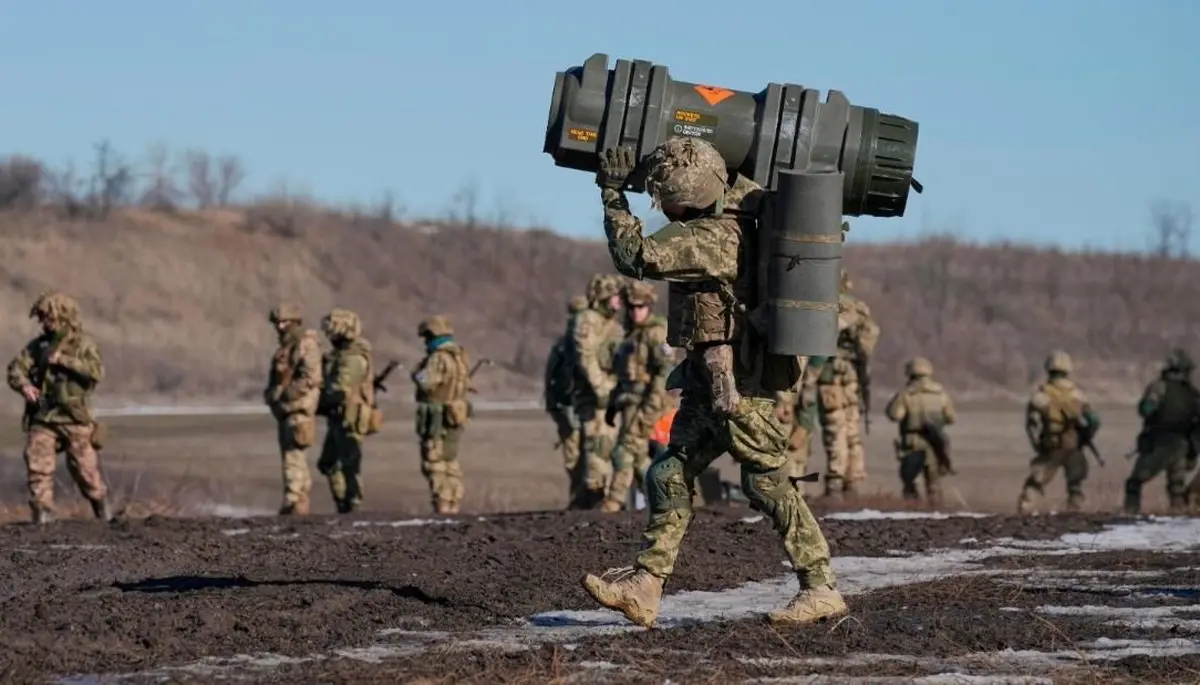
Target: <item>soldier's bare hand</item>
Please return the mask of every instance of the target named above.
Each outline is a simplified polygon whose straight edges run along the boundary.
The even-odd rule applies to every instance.
[[[27,401],[31,403],[35,403],[39,400],[40,394],[37,388],[31,385],[26,385],[22,390],[22,394]]]
[[[617,147],[604,150],[599,156],[599,166],[596,177],[596,181],[599,186],[618,190],[623,189],[636,167],[637,161],[634,150],[627,147]]]

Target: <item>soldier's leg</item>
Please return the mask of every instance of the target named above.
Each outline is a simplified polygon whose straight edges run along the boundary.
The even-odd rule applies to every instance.
[[[1169,506],[1172,512],[1181,512],[1187,509],[1186,484],[1186,478],[1188,471],[1186,442],[1183,447],[1177,451],[1166,467],[1166,484]]]
[[[588,573],[583,580],[583,587],[602,605],[621,612],[638,625],[650,626],[656,618],[664,580],[673,573],[680,546],[693,516],[692,504],[696,476],[727,450],[728,438],[711,410],[711,400],[704,393],[697,397],[685,392],[672,425],[670,443],[665,451],[651,463],[647,473],[647,504],[649,519],[643,533],[644,543],[632,567],[611,569],[600,577]]]
[[[1167,451],[1162,449],[1160,445],[1152,444],[1149,450],[1137,456],[1129,476],[1125,482],[1123,508],[1126,513],[1135,515],[1139,513],[1141,508],[1141,497],[1144,484],[1159,474],[1166,466]],[[1168,489],[1171,487],[1168,472]]]
[[[797,490],[804,494],[805,485],[803,481],[797,480],[806,474],[812,439],[812,435],[808,427],[796,421],[792,428],[789,438],[788,453],[788,474]]]
[[[865,462],[865,451],[862,443],[861,424],[862,419],[861,410],[855,398],[856,389],[847,388],[847,404],[845,408],[845,421],[844,426],[845,434],[846,456],[843,487],[845,492],[849,493],[857,490],[866,477]]]
[[[1080,450],[1072,450],[1063,455],[1063,466],[1068,498],[1067,505],[1067,511],[1080,511],[1084,505],[1085,497],[1083,490],[1083,484],[1089,472],[1089,464],[1087,456]]]
[[[443,485],[444,491],[439,495],[439,499],[448,503],[447,513],[455,514],[460,512],[465,487],[463,481],[461,465],[458,457],[459,447],[466,426],[458,426],[447,430],[443,441],[442,452],[445,468]]]
[[[40,523],[48,522],[52,518],[54,507],[54,475],[57,461],[58,435],[47,428],[33,427],[27,435],[24,456],[27,472],[27,485],[30,498],[29,503],[34,521]]]
[[[1020,513],[1029,513],[1032,509],[1034,496],[1043,496],[1045,486],[1050,483],[1061,464],[1058,452],[1045,452],[1033,458],[1030,463],[1029,473],[1022,487],[1018,502],[1018,509]]]
[[[67,426],[62,429],[66,442],[66,458],[68,471],[81,493],[90,503],[97,518],[108,521],[111,517],[106,501],[107,487],[101,472],[98,455],[91,443],[92,425],[84,426]]]
[[[568,479],[568,495],[573,491],[574,475],[579,455],[578,444],[578,428],[573,424],[572,417],[565,411],[553,411],[551,416],[555,423],[556,432],[563,461],[564,469]]]
[[[307,451],[315,441],[316,423],[315,418],[298,412],[289,416],[279,424],[279,439],[281,454],[283,485],[283,500],[280,510],[280,514],[307,514],[309,510],[309,502],[311,486],[311,476],[307,459]]]
[[[844,396],[839,385],[820,386],[820,394],[823,399],[820,417],[822,432],[822,440],[827,459],[825,479],[825,496],[837,496],[841,494],[846,479],[849,457],[848,434],[846,430],[847,416],[843,402]]]
[[[934,507],[940,506],[943,500],[942,495],[942,472],[936,456],[932,450],[925,450],[925,463],[923,471],[924,476],[927,501]]]
[[[589,509],[599,506],[604,499],[612,473],[612,464],[611,457],[616,429],[607,425],[601,412],[593,412],[581,417],[582,424],[582,447],[580,459],[583,467],[583,507]]]
[[[611,459],[612,467],[612,476],[608,491],[601,506],[603,510],[613,512],[623,509],[627,501],[630,487],[635,479],[635,465],[641,457],[648,453],[648,435],[645,431],[644,422],[637,417],[636,407],[628,407],[622,413],[622,420],[616,437]]]
[[[914,500],[919,498],[917,483],[918,478],[923,475],[928,467],[926,452],[919,450],[912,450],[902,449],[899,454],[899,476],[902,482],[902,494],[905,499]]]
[[[741,466],[741,487],[751,507],[770,517],[799,580],[800,591],[785,608],[770,613],[769,618],[776,622],[805,623],[844,613],[847,609],[836,589],[835,575],[830,564],[829,546],[804,499],[788,478],[787,434],[775,415],[774,400],[745,397],[726,423],[728,451]]]
[[[660,449],[655,442],[652,444],[647,435],[646,445],[644,450],[638,454],[634,464],[634,480],[637,491],[645,495],[647,482],[647,475],[649,467],[652,462],[665,448],[665,445]]]
[[[435,513],[447,513],[452,504],[442,496],[448,491],[445,484],[447,467],[444,457],[444,440],[442,434],[427,434],[422,437],[420,445],[421,463],[421,471],[427,482],[430,494],[431,505]]]
[[[342,467],[339,441],[336,436],[343,430],[331,420],[327,425],[327,429],[321,452],[317,462],[318,471],[326,477],[337,513],[347,513],[349,509],[347,502],[347,481]]]

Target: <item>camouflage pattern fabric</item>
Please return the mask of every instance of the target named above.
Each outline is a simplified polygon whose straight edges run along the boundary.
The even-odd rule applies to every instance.
[[[416,386],[416,433],[420,441],[421,468],[429,486],[432,507],[436,513],[453,514],[460,511],[464,488],[461,464],[458,458],[458,449],[471,413],[468,397],[469,379],[469,358],[465,350],[447,333],[429,339],[427,356],[413,373],[413,379]]]
[[[1138,455],[1125,485],[1124,509],[1128,514],[1140,513],[1142,488],[1145,483],[1164,472],[1169,503],[1172,509],[1178,510],[1187,506],[1189,487],[1185,482],[1188,471],[1195,466],[1196,457],[1192,442],[1200,417],[1200,393],[1191,381],[1192,362],[1185,352],[1177,351],[1169,357],[1160,377],[1146,386],[1138,405],[1138,411],[1143,421],[1143,428],[1138,440]]]
[[[571,508],[593,508],[600,505],[606,494],[612,474],[611,456],[615,441],[617,429],[607,425],[603,415],[616,381],[613,369],[616,350],[623,340],[625,332],[614,311],[608,309],[604,299],[593,298],[588,308],[578,313],[574,323],[571,352],[575,371],[574,409],[580,423],[581,450],[576,472],[576,479],[581,485],[578,498],[572,503]],[[609,296],[617,294],[619,282],[612,276]]]
[[[1026,430],[1037,455],[1031,461],[1029,474],[1022,488],[1018,503],[1018,511],[1025,514],[1032,510],[1035,495],[1044,495],[1044,489],[1060,468],[1064,472],[1068,497],[1067,509],[1074,511],[1080,510],[1084,502],[1083,484],[1087,477],[1089,468],[1087,457],[1082,452],[1079,431],[1079,422],[1098,427],[1099,419],[1088,403],[1083,392],[1067,374],[1070,370],[1064,365],[1051,371],[1050,377],[1035,389],[1027,402],[1026,417]],[[1051,367],[1058,357],[1056,352],[1046,366]]]
[[[27,434],[24,454],[31,507],[35,520],[48,521],[54,506],[54,476],[58,452],[66,451],[69,472],[82,493],[91,503],[98,517],[108,518],[105,500],[107,488],[100,469],[95,440],[98,425],[91,412],[90,397],[105,375],[105,366],[96,342],[83,330],[78,305],[69,295],[49,291],[39,297],[29,313],[43,325],[43,333],[20,350],[6,368],[9,388],[25,398],[26,406],[23,427]]]
[[[930,370],[921,369],[916,374],[910,371],[907,385],[895,393],[886,406],[885,413],[890,420],[898,424],[899,434],[895,446],[904,498],[918,499],[917,478],[924,477],[927,500],[936,506],[942,502],[941,479],[945,474],[933,446],[924,434],[924,430],[937,430],[955,423],[956,414],[952,400],[941,384],[929,377]]]
[[[320,402],[321,412],[327,416],[327,430],[317,468],[326,477],[338,513],[349,513],[360,507],[364,499],[361,469],[363,455],[362,444],[369,429],[370,409],[374,404],[371,349],[369,341],[361,335],[361,325],[356,314],[347,310],[335,309],[326,318],[323,326],[333,348],[324,361],[323,383]]]
[[[799,479],[806,475],[812,449],[813,436],[817,432],[818,422],[816,399],[816,382],[821,366],[813,364],[806,369],[802,385],[797,392],[782,392],[777,394],[778,413],[784,426],[790,429],[788,444],[789,465],[787,469],[788,476],[803,495],[805,483]]]
[[[863,380],[859,376],[858,369],[866,367],[878,342],[880,332],[867,304],[851,293],[848,278],[843,278],[843,290],[839,296],[839,338],[836,358],[824,365],[818,381],[818,415],[822,430],[822,439],[827,458],[825,482],[827,496],[856,491],[857,484],[866,478],[865,457],[861,434]]]
[[[316,416],[323,381],[322,354],[316,331],[302,329],[297,318],[279,332],[279,345],[272,358],[267,385],[264,391],[264,398],[277,422],[277,438],[282,462],[283,502],[280,509],[281,514],[304,514],[309,512],[311,482],[307,453],[316,440]],[[281,306],[271,313],[278,326],[280,313],[288,313],[290,308]]]

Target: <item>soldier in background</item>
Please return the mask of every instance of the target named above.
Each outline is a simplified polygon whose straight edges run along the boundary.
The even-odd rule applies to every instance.
[[[1035,389],[1027,403],[1026,416],[1026,433],[1037,455],[1031,461],[1029,474],[1022,488],[1018,503],[1018,511],[1024,515],[1032,511],[1034,494],[1044,495],[1044,489],[1060,468],[1064,471],[1068,496],[1067,510],[1079,511],[1084,503],[1083,483],[1088,473],[1088,463],[1083,451],[1084,445],[1089,443],[1100,427],[1100,418],[1087,401],[1084,394],[1071,377],[1073,366],[1069,354],[1056,350],[1044,361],[1048,378]]]
[[[578,466],[580,451],[580,424],[572,405],[573,383],[573,370],[569,357],[569,349],[573,336],[573,328],[576,315],[588,306],[585,296],[575,296],[568,302],[566,330],[553,344],[547,358],[544,374],[544,408],[555,423],[558,441],[557,445],[561,450],[564,468],[568,479],[568,502],[575,501],[579,497],[582,484],[577,477],[580,473]]]
[[[806,473],[811,454],[812,438],[817,429],[818,422],[816,400],[816,382],[825,361],[822,357],[812,357],[805,371],[800,387],[794,392],[777,393],[777,407],[780,421],[786,426],[790,426],[789,445],[789,477],[800,492],[804,495],[804,482],[800,480]]]
[[[277,332],[279,344],[272,358],[267,386],[264,391],[264,400],[277,422],[277,434],[282,463],[283,501],[279,513],[285,515],[309,513],[311,480],[307,458],[308,450],[316,440],[316,416],[323,378],[322,355],[317,332],[303,329],[302,314],[296,305],[284,302],[272,309],[268,317]]]
[[[940,481],[942,477],[953,473],[949,451],[949,441],[944,429],[955,422],[956,416],[952,401],[941,384],[932,379],[933,364],[925,357],[915,357],[906,364],[907,385],[895,393],[886,406],[885,412],[888,418],[898,424],[899,436],[895,444],[904,497],[908,499],[919,499],[916,481],[919,476],[924,475],[927,501],[935,507],[941,503]]]
[[[617,347],[622,343],[625,333],[618,315],[621,308],[620,292],[622,281],[621,276],[610,274],[595,274],[587,287],[588,307],[576,315],[570,354],[574,375],[574,390],[573,405],[581,426],[581,453],[578,467],[581,486],[578,497],[569,506],[573,509],[590,509],[598,507],[604,499],[612,472],[611,456],[617,431],[605,422],[604,414],[616,380],[613,367]]]
[[[107,485],[101,472],[97,451],[102,445],[101,427],[91,414],[90,397],[105,375],[103,359],[95,342],[83,329],[78,303],[69,295],[52,291],[40,295],[31,308],[30,317],[38,320],[43,332],[29,343],[12,359],[7,368],[8,386],[24,398],[26,407],[21,426],[27,435],[24,455],[33,521],[41,525],[52,521],[54,509],[54,478],[58,453],[65,450],[69,474],[91,505],[95,518],[108,521],[112,516],[107,499]]]
[[[317,468],[327,478],[337,513],[350,513],[360,506],[364,498],[361,475],[363,440],[379,430],[382,418],[376,406],[371,344],[362,334],[360,318],[354,311],[335,307],[322,321],[322,329],[333,347],[324,361],[323,385],[318,413],[327,417],[327,430]]]
[[[433,510],[440,514],[459,514],[464,491],[458,451],[461,438],[473,411],[468,396],[470,387],[470,367],[467,353],[455,339],[453,330],[446,316],[434,315],[419,324],[418,334],[424,341],[427,355],[413,372],[412,378],[416,386],[416,431],[420,441],[421,469],[429,485]]]
[[[1143,427],[1137,438],[1137,459],[1125,484],[1124,507],[1127,514],[1140,514],[1142,488],[1145,483],[1164,471],[1170,507],[1174,510],[1186,508],[1188,487],[1184,486],[1187,472],[1195,466],[1196,456],[1193,443],[1200,413],[1200,393],[1190,379],[1195,364],[1185,350],[1177,349],[1168,354],[1159,378],[1147,385],[1136,409],[1143,420]]]
[[[657,298],[652,284],[642,281],[632,281],[625,284],[621,291],[628,333],[616,356],[615,365],[617,385],[611,394],[606,411],[605,422],[613,427],[619,414],[621,422],[612,458],[614,472],[609,490],[601,505],[602,511],[619,512],[627,502],[630,487],[635,481],[639,490],[644,490],[645,474],[650,462],[649,437],[654,425],[667,409],[666,379],[673,366],[672,351],[666,341],[667,319],[650,312]]]
[[[869,431],[870,389],[869,362],[880,337],[880,328],[872,318],[869,306],[852,293],[853,284],[844,268],[841,273],[841,291],[839,297],[839,336],[836,356],[823,365],[817,381],[818,415],[822,430],[822,439],[827,458],[827,471],[825,479],[825,496],[839,498],[843,493],[853,495],[859,482],[866,478],[864,449],[860,432],[860,422],[865,416]]]

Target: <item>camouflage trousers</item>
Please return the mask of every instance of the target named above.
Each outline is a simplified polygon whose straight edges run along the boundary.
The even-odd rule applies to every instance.
[[[1063,469],[1068,497],[1067,509],[1074,511],[1081,509],[1085,498],[1082,487],[1089,470],[1087,458],[1081,450],[1073,449],[1044,451],[1031,460],[1029,474],[1023,486],[1018,503],[1018,508],[1021,513],[1028,513],[1032,508],[1034,495],[1044,495],[1044,487],[1052,481],[1058,470]]]
[[[571,509],[590,509],[599,505],[605,497],[612,474],[612,455],[617,429],[606,424],[604,420],[604,412],[590,406],[576,406],[576,411],[581,423],[580,437],[581,445],[580,456],[576,469],[580,489],[570,505]]]
[[[931,504],[936,505],[940,503],[942,498],[941,479],[941,469],[938,463],[936,455],[932,449],[906,449],[898,446],[897,455],[903,495],[906,499],[919,499],[920,495],[917,484],[918,479],[923,477],[925,486],[927,500]]]
[[[840,490],[849,491],[854,490],[857,484],[866,478],[865,455],[860,432],[861,412],[858,396],[859,388],[856,380],[825,384],[818,384],[818,416],[822,431],[822,441],[827,458],[826,493],[831,494]]]
[[[579,474],[578,465],[580,454],[580,440],[581,430],[572,407],[565,408],[548,411],[555,424],[557,437],[563,460],[564,469],[568,479],[568,497],[572,502],[576,497],[581,485],[576,479]]]
[[[317,467],[319,472],[327,478],[331,494],[338,513],[348,513],[360,507],[364,497],[361,478],[362,452],[362,437],[349,432],[341,423],[339,419],[330,419]]]
[[[85,498],[94,503],[102,501],[107,493],[107,486],[101,473],[98,455],[91,441],[93,430],[92,425],[53,425],[40,423],[33,425],[27,435],[24,456],[27,472],[27,483],[30,507],[35,511],[54,511],[54,479],[57,463],[57,456],[60,451],[65,452],[68,472]]]
[[[316,421],[314,416],[302,413],[294,413],[277,422],[277,435],[282,467],[283,495],[281,513],[308,513],[310,492],[312,483],[307,457],[309,448],[315,443]]]
[[[790,434],[788,442],[788,466],[787,471],[790,478],[802,478],[806,473],[811,453],[811,448],[816,418],[814,409],[802,409],[797,412],[790,413],[791,420],[786,424],[790,425]],[[796,486],[803,494],[804,488],[804,483],[800,481],[795,481]]]
[[[422,473],[429,485],[432,507],[436,513],[451,514],[459,512],[464,493],[463,479],[460,462],[458,458],[458,449],[465,427],[459,426],[452,428],[444,428],[440,431],[422,436],[420,447]]]
[[[650,464],[650,433],[662,412],[646,413],[640,412],[637,405],[631,405],[622,410],[621,422],[612,456],[613,477],[605,500],[610,510],[617,510],[626,508],[628,504],[630,487],[636,482],[638,489],[644,490],[646,473]]]
[[[787,479],[787,432],[776,416],[774,400],[744,396],[732,414],[722,414],[713,407],[711,396],[707,389],[699,392],[685,390],[671,429],[670,445],[651,465],[647,475],[648,523],[643,535],[645,543],[637,558],[636,565],[663,579],[673,573],[680,547],[693,517],[693,501],[696,477],[727,451],[740,465],[742,490],[753,508],[771,518],[802,587],[835,586],[835,576],[829,562],[829,547],[816,521],[800,493]]]
[[[1149,445],[1150,449],[1138,455],[1125,485],[1124,506],[1127,513],[1135,514],[1140,511],[1142,486],[1160,473],[1165,472],[1166,486],[1169,502],[1172,508],[1184,507],[1187,503],[1187,487],[1185,483],[1188,470],[1188,437],[1183,434],[1163,432],[1156,432],[1150,436]]]

